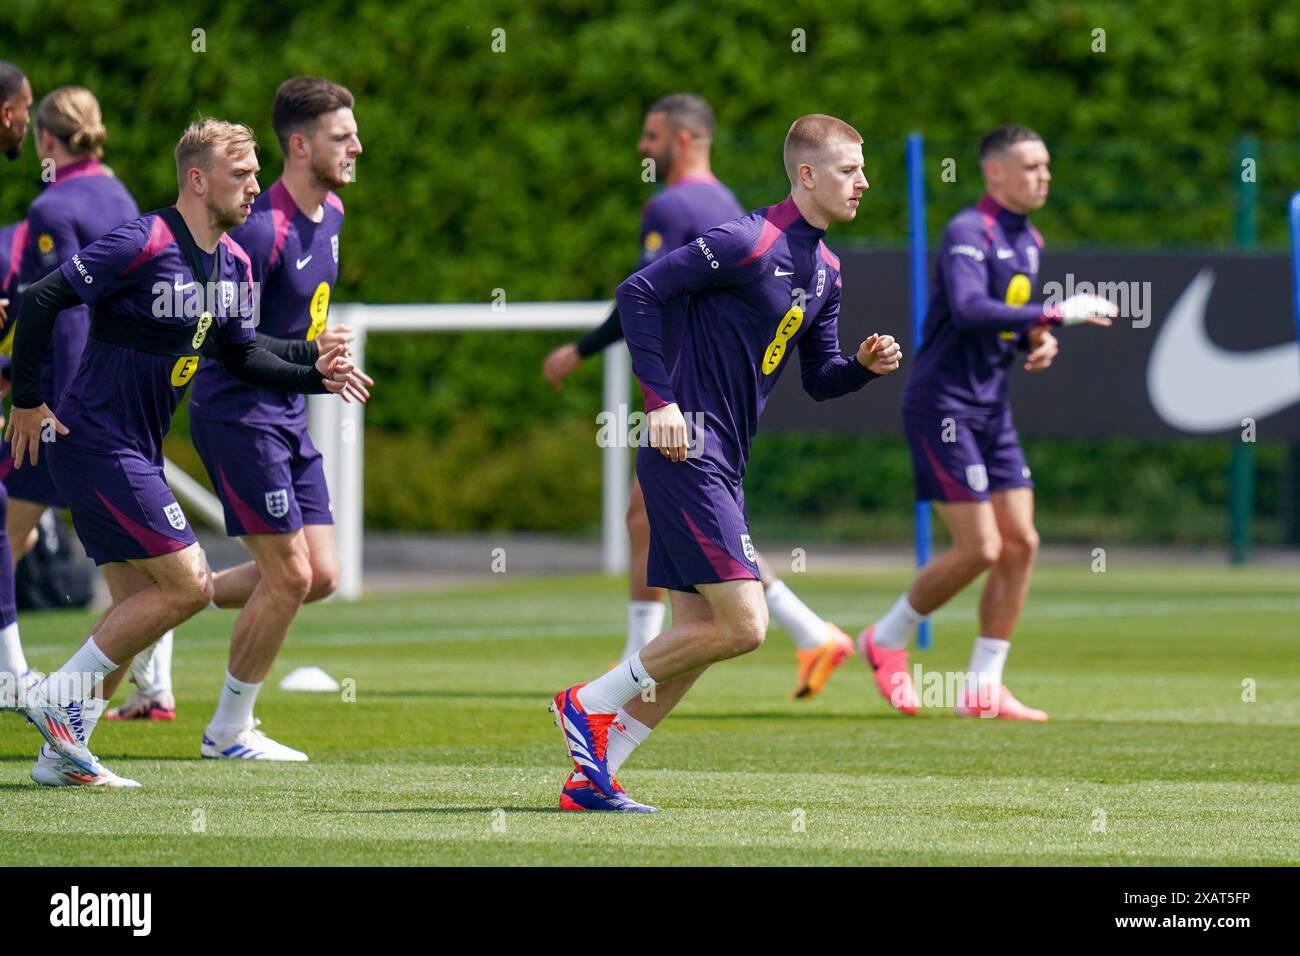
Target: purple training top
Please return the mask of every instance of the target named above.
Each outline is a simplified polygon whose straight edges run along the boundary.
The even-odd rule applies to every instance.
[[[53,179],[30,205],[27,217],[27,237],[15,291],[20,294],[70,258],[77,252],[118,226],[140,215],[136,202],[121,181],[97,159],[92,158],[57,168]],[[41,398],[52,408],[72,378],[86,343],[90,317],[89,309],[82,304],[59,313],[41,374]]]
[[[221,267],[215,287],[208,291],[192,276],[180,247],[164,219],[156,213],[148,213],[117,228],[80,251],[60,267],[66,280],[103,320],[117,315],[167,326],[193,324],[206,309],[212,313],[211,328],[197,330],[195,337],[215,335],[230,345],[255,341],[257,331],[253,317],[252,274],[247,254],[227,234],[220,237]],[[195,354],[176,357],[127,348],[90,336],[76,374],[54,410],[71,434],[57,440],[94,451],[107,452],[128,448],[160,464],[162,443],[173,413],[199,363],[199,342],[195,342]],[[214,256],[200,251],[205,283],[211,272]]]
[[[934,272],[933,291],[924,322],[922,345],[912,365],[902,406],[907,410],[987,417],[997,414],[1007,401],[1007,370],[1017,351],[1026,348],[1028,329],[1047,322],[1042,305],[1028,305],[1035,292],[1043,240],[1024,215],[1011,213],[986,196],[975,205],[961,211],[949,223],[942,239]]]
[[[247,222],[230,233],[251,259],[253,280],[260,284],[259,333],[283,339],[314,339],[325,327],[331,291],[338,278],[339,237],[344,217],[343,204],[333,192],[327,194],[322,222],[316,224],[301,212],[280,178],[265,192],[258,196]],[[190,406],[191,417],[198,419],[296,425],[306,425],[306,402],[303,395],[253,387],[233,377],[218,360],[206,360],[196,376]]]
[[[635,273],[618,288],[617,299],[636,374],[644,392],[647,411],[675,402],[690,422],[692,413],[703,415],[703,460],[730,482],[738,484],[744,475],[748,452],[762,410],[793,347],[798,347],[804,389],[817,400],[836,397],[861,387],[874,376],[854,359],[841,356],[837,325],[841,285],[838,259],[821,240],[825,231],[809,225],[790,198],[717,227]],[[670,371],[664,357],[665,325],[679,324],[677,361]]]

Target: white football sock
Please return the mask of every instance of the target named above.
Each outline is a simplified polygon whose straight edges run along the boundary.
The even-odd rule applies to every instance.
[[[14,622],[0,630],[0,673],[8,673],[20,677],[27,672],[28,667],[19,637],[18,623]]]
[[[825,621],[810,608],[780,579],[772,582],[765,590],[765,597],[772,616],[783,629],[789,633],[798,649],[802,650],[819,648],[831,638]]]
[[[108,701],[97,697],[93,697],[83,702],[82,719],[84,730],[85,742],[88,746],[90,738],[107,707]]]
[[[601,676],[583,686],[577,693],[578,701],[589,714],[599,713],[610,714],[617,713],[627,702],[641,694],[643,690],[654,686],[654,681],[649,676],[641,662],[639,651],[627,660],[620,663]]]
[[[1002,675],[1004,666],[1011,644],[1009,640],[982,636],[975,638],[969,669],[976,679],[976,683],[973,689],[982,694],[987,688],[989,692],[996,692],[1002,683]]]
[[[880,647],[894,650],[901,649],[907,646],[912,630],[925,618],[911,606],[905,592],[887,613],[875,623],[875,630],[872,636],[873,643]]]
[[[665,606],[663,601],[644,601],[634,600],[628,602],[627,631],[625,646],[619,660],[626,660],[647,645],[661,631],[665,614]]]
[[[102,692],[102,680],[119,666],[100,651],[92,634],[63,666],[50,674],[42,685],[51,702],[64,706],[73,701],[84,701]]]
[[[153,670],[152,683],[146,689],[152,693],[169,692],[173,690],[172,677],[172,663],[174,640],[174,631],[170,629],[163,633],[154,646]]]
[[[155,668],[156,652],[158,641],[134,655],[130,667],[130,674],[132,682],[142,691],[146,690],[153,685],[156,672]]]
[[[216,711],[209,726],[220,733],[233,734],[253,725],[253,708],[263,682],[252,683],[241,682],[227,672],[223,684]]]
[[[633,717],[624,710],[620,710],[616,716],[614,724],[609,727],[607,754],[607,761],[610,775],[613,776],[631,754],[649,735],[653,729]]]

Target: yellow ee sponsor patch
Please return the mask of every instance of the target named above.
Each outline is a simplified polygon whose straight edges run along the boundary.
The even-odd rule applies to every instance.
[[[172,386],[179,387],[186,385],[196,372],[201,358],[197,355],[179,357],[173,367],[170,378]]]
[[[54,249],[54,242],[53,237],[49,234],[41,234],[37,240],[37,247],[40,254],[47,255],[51,253]]]
[[[663,241],[663,237],[659,232],[652,230],[646,234],[644,241],[644,248],[647,253],[655,253],[662,247]]]
[[[764,357],[762,369],[764,375],[770,375],[776,370],[787,352],[790,339],[796,334],[802,323],[804,316],[803,309],[793,305],[782,318],[779,324],[774,338],[767,348]]]
[[[1008,284],[1005,300],[1007,305],[1019,307],[1027,303],[1031,294],[1031,284],[1029,278],[1023,274],[1015,274]]]
[[[213,316],[211,312],[205,311],[200,316],[197,325],[196,331],[192,339],[192,347],[196,349],[201,348],[213,321]]]
[[[328,282],[321,281],[313,294],[309,309],[311,323],[306,335],[306,340],[311,341],[315,339],[324,328],[327,320],[328,308],[330,296],[330,287]]]

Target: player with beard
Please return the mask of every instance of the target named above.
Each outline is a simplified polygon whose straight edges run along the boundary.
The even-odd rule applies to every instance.
[[[127,188],[101,160],[107,135],[99,103],[89,89],[67,85],[44,95],[36,111],[33,125],[38,156],[54,174],[29,207],[16,291],[26,290],[75,253],[119,225],[138,216],[140,211]],[[0,478],[9,500],[5,522],[13,560],[7,564],[0,556],[0,595],[5,591],[14,566],[36,543],[38,521],[47,508],[66,508],[48,472],[48,455],[27,468],[17,470],[7,445],[0,449]],[[86,343],[90,321],[89,307],[80,302],[59,314],[41,373],[41,399],[52,408],[76,370]],[[10,351],[15,324],[8,325],[0,349]]]
[[[106,770],[87,746],[111,688],[104,680],[161,635],[209,605],[215,593],[207,560],[163,476],[161,442],[204,349],[214,345],[227,368],[251,385],[297,392],[333,392],[365,401],[367,379],[344,358],[341,344],[320,356],[314,343],[283,343],[285,360],[269,350],[255,330],[252,268],[246,254],[226,233],[246,221],[258,192],[255,141],[248,127],[206,118],[188,126],[175,151],[180,192],[176,204],[130,221],[80,251],[26,292],[14,339],[13,408],[6,435],[12,442],[16,468],[48,454],[52,479],[69,506],[79,538],[107,581],[113,601],[79,649],[29,696],[23,709],[54,753],[48,765],[35,768],[60,783],[110,787],[139,786]],[[57,417],[40,398],[39,374],[57,313],[81,300],[93,308],[91,331],[80,367],[59,401]],[[250,727],[246,740],[255,747],[261,735]]]
[[[228,535],[241,537],[254,559],[214,575],[215,604],[224,608],[242,608],[233,630],[228,666],[214,716],[205,729],[200,748],[203,757],[304,762],[308,755],[259,734],[253,742],[254,705],[299,606],[331,595],[338,580],[338,556],[322,460],[309,435],[306,401],[302,395],[247,387],[221,361],[204,361],[196,376],[190,406],[191,434],[223,507]],[[326,329],[329,301],[337,280],[343,204],[334,191],[350,184],[357,156],[362,152],[350,91],[338,84],[318,77],[296,77],[282,83],[275,96],[271,119],[284,156],[282,175],[256,199],[249,219],[230,234],[250,256],[253,279],[260,284],[260,332],[326,349],[348,342],[347,328]],[[153,701],[143,692],[122,711],[146,710]]]
[[[29,123],[29,113],[33,98],[32,88],[25,74],[14,63],[0,59],[0,151],[11,161],[20,158]]]
[[[745,212],[729,189],[712,174],[710,155],[716,120],[708,102],[694,93],[675,93],[659,98],[647,110],[638,149],[666,186],[644,205],[641,226],[640,269],[714,227],[739,217]],[[807,699],[820,692],[833,672],[852,652],[852,640],[833,623],[821,618],[793,592],[760,555],[758,561],[766,600],[772,615],[794,640],[797,662],[796,699]],[[629,594],[626,640],[619,660],[627,660],[660,632],[665,614],[664,589],[649,586],[646,581],[650,531],[641,484],[634,476],[627,514],[630,559]],[[605,322],[575,342],[559,347],[547,357],[542,371],[556,389],[585,359],[624,338],[619,310],[615,308]],[[625,731],[637,737],[649,733],[633,719],[625,724]],[[675,347],[671,340],[663,345],[668,355]]]

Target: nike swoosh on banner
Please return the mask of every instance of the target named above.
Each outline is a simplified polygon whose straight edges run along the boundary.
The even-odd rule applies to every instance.
[[[1167,424],[1187,432],[1206,433],[1241,427],[1242,418],[1263,418],[1300,401],[1300,343],[1294,342],[1243,352],[1231,352],[1215,345],[1206,332],[1205,314],[1216,276],[1208,266],[1200,271],[1174,303],[1159,330],[1148,361],[1147,386],[1152,407]]]

